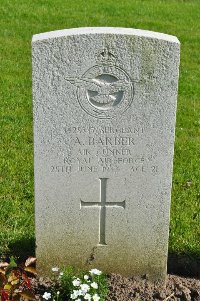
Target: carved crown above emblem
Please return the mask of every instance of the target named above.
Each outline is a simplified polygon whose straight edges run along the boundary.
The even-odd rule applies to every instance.
[[[108,46],[105,46],[103,50],[97,55],[97,61],[103,64],[115,63],[114,62],[116,61],[116,57],[115,56],[110,50]]]

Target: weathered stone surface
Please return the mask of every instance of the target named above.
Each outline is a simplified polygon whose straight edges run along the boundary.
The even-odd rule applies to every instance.
[[[148,274],[151,279],[161,280],[165,278],[168,240],[170,200],[172,173],[179,56],[179,43],[176,37],[158,33],[139,30],[119,28],[82,28],[64,30],[35,35],[33,39],[33,87],[34,121],[35,183],[35,207],[38,268],[45,273],[53,266],[70,265],[78,267],[96,267],[106,272],[115,272],[127,275]]]

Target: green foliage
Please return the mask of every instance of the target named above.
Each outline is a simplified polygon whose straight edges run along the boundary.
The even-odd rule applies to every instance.
[[[49,1],[39,0],[32,1],[26,0],[2,0],[0,14],[0,85],[1,113],[0,129],[1,143],[0,159],[1,163],[0,188],[1,192],[0,209],[1,214],[0,225],[0,255],[16,254],[21,257],[34,252],[34,210],[33,187],[33,154],[32,111],[31,78],[31,36],[37,33],[73,27],[90,26],[112,26],[138,28],[176,35],[181,41],[181,57],[175,150],[170,233],[169,247],[171,252],[182,253],[187,253],[200,257],[200,234],[199,230],[200,194],[200,157],[199,153],[200,145],[200,103],[199,99],[200,91],[199,79],[200,75],[200,58],[199,54],[200,42],[199,0],[182,1],[178,0],[134,0],[123,1],[119,0],[103,0],[99,1],[87,0]],[[191,185],[186,184],[191,181]]]
[[[87,300],[94,301],[104,301],[108,293],[108,281],[107,276],[97,269],[93,269],[89,271],[75,270],[73,267],[64,267],[60,273],[58,268],[53,269],[53,279],[52,277],[53,284],[48,292],[44,292],[43,299],[48,300],[64,301],[71,300],[79,300],[83,301]]]
[[[94,269],[88,272],[84,271],[75,272],[75,271],[72,267],[68,267],[68,268],[63,269],[63,273],[60,277],[61,284],[61,288],[60,301],[69,300],[70,300],[74,299],[69,297],[71,296],[72,297],[73,293],[74,293],[79,290],[85,292],[82,289],[82,285],[84,285],[88,286],[88,290],[85,294],[87,293],[91,296],[96,296],[97,300],[102,301],[104,301],[107,295],[108,291],[108,283],[106,275],[104,274],[100,271],[96,269]],[[84,297],[84,292],[83,294],[83,295],[76,296],[81,300],[85,300]],[[74,283],[74,281],[76,281],[81,284],[79,285]],[[97,285],[97,287],[93,287],[92,284]],[[95,297],[93,298],[90,299],[95,301]]]
[[[13,256],[11,256],[10,259],[9,268],[16,268],[17,266],[17,264]]]
[[[99,276],[99,282],[98,280],[99,285],[99,289],[101,298],[100,301],[104,301],[105,300],[108,293],[109,288],[108,287],[108,280],[106,275],[104,274],[103,274]]]
[[[72,282],[74,277],[76,274],[74,268],[70,267],[67,267],[63,269],[63,274],[60,279],[61,283],[61,286],[63,291],[61,295],[61,297],[64,301],[66,298],[66,300],[70,298],[70,295],[73,290],[73,286]]]

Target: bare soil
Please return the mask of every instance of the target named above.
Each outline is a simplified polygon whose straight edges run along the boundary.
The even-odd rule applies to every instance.
[[[200,301],[200,280],[191,278],[186,278],[178,276],[172,275],[168,275],[165,287],[157,286],[150,283],[145,279],[139,278],[127,278],[120,275],[115,274],[111,274],[108,276],[109,282],[109,293],[107,297],[106,301],[152,301],[170,300],[179,301]]]
[[[130,278],[124,277],[118,274],[108,274],[109,292],[106,301],[173,301],[200,301],[200,280],[192,278],[188,278],[172,275],[168,275],[165,287],[161,286],[157,286],[150,283],[144,278]],[[36,300],[45,300],[41,298],[45,291],[49,291],[50,287],[55,284],[50,280],[51,279],[39,277],[35,279],[32,279],[33,283],[32,282],[36,295]]]

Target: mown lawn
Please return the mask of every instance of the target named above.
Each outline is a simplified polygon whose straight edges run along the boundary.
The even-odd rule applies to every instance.
[[[200,99],[200,1],[172,0],[101,0],[97,1],[89,0],[0,0],[0,71],[1,85],[0,89],[1,103],[1,171],[0,232],[0,254],[31,255],[34,251],[34,203],[33,180],[33,148],[31,82],[31,39],[33,34],[60,29],[87,26],[110,26],[138,28],[167,33],[177,36],[181,42],[181,58],[176,136],[170,233],[170,240],[169,244],[170,252],[185,253],[200,258]]]

